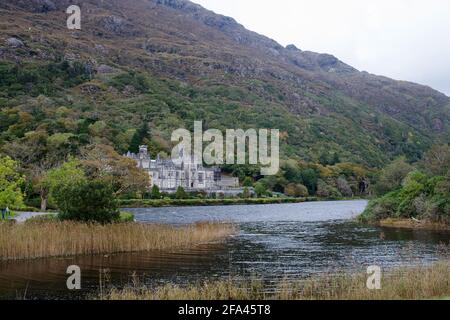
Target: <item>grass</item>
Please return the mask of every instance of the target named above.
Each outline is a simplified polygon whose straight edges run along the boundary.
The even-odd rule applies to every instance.
[[[48,213],[50,214],[41,215],[29,218],[24,222],[29,223],[40,223],[48,221],[55,221],[59,220],[59,217],[57,213]],[[135,218],[134,214],[129,212],[123,211],[120,212],[119,222],[134,222]]]
[[[429,221],[430,220],[415,220],[403,218],[404,219],[398,218],[387,218],[373,224],[378,225],[384,227],[388,227],[408,229],[416,229],[439,230],[450,230],[450,224],[446,223]]]
[[[278,283],[275,290],[268,291],[263,282],[259,280],[245,281],[234,280],[207,282],[182,286],[178,286],[170,284],[152,289],[135,285],[121,290],[113,288],[100,295],[99,299],[110,300],[398,300],[441,299],[450,295],[450,263],[446,260],[430,266],[426,266],[410,268],[401,268],[388,271],[382,278],[382,286],[380,290],[370,290],[366,288],[367,273],[323,275],[303,280],[289,281],[285,280]]]
[[[200,223],[180,227],[164,225],[136,223],[118,223],[106,225],[78,223],[74,222],[45,220],[37,221],[33,223],[14,224],[10,223],[0,223],[0,260],[10,260],[31,259],[47,257],[132,252],[156,250],[164,250],[194,246],[205,242],[218,241],[235,232],[235,225],[223,223]]]
[[[46,214],[32,217],[25,220],[25,223],[29,224],[34,223],[41,223],[54,221],[58,221],[58,219],[59,219],[57,214],[49,213],[50,214]]]

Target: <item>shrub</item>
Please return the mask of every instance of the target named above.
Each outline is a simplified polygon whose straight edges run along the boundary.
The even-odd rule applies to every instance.
[[[178,199],[187,199],[188,197],[188,196],[183,187],[179,186],[176,191],[175,198]]]
[[[339,190],[332,186],[327,184],[326,182],[322,180],[318,180],[317,189],[317,193],[316,191],[317,196],[325,198],[338,198],[342,197],[342,195],[339,191]]]
[[[149,84],[147,80],[143,75],[132,72],[127,72],[129,73],[124,73],[117,76],[112,79],[109,84],[116,88],[120,90],[124,90],[128,86],[132,86],[136,90],[141,93],[148,92],[150,88]]]
[[[402,183],[403,187],[398,194],[398,199],[399,203],[397,215],[404,217],[413,217],[421,215],[424,212],[416,211],[421,206],[415,206],[415,201],[417,205],[420,201],[419,197],[420,198],[425,191],[425,184],[427,179],[425,175],[418,171],[414,171],[409,173]]]
[[[305,185],[300,184],[290,183],[285,187],[285,191],[284,192],[287,196],[296,197],[307,197],[309,194],[308,190]]]
[[[115,197],[111,186],[101,181],[94,181],[88,182],[82,182],[77,184],[66,186],[56,191],[54,196],[60,210],[60,214],[61,218],[67,220],[86,221],[105,223],[113,222],[119,220],[120,216],[117,206]]]
[[[121,211],[120,214],[120,222],[134,222],[135,218],[134,214],[133,214],[129,212]]]
[[[251,195],[250,191],[248,187],[245,187],[243,191],[242,196],[245,199],[247,199],[251,197]]]
[[[245,177],[245,179],[243,181],[243,186],[246,187],[252,187],[253,183],[253,179],[250,177]]]
[[[256,182],[254,186],[255,194],[256,192],[257,197],[261,197],[266,195],[267,191],[266,187],[260,182]]]
[[[394,217],[397,215],[398,201],[398,191],[392,192],[386,195],[381,198],[375,199],[370,201],[367,207],[360,217],[361,220],[366,221],[378,221],[390,217]]]
[[[383,169],[381,173],[378,181],[375,186],[375,191],[380,195],[399,189],[403,180],[413,169],[413,167],[407,163],[404,158],[400,158],[390,163],[387,167]]]
[[[371,201],[361,217],[362,220],[380,220],[393,217],[395,218],[402,217],[406,218],[415,217],[422,219],[426,219],[437,222],[449,223],[450,207],[450,175],[443,177],[439,176],[430,178],[418,171],[412,171],[403,181],[402,188],[396,191],[389,193],[382,197]]]
[[[345,178],[343,177],[339,177],[336,182],[337,186],[337,188],[342,195],[348,197],[349,197],[353,196],[353,192],[349,184]]]
[[[301,170],[300,176],[301,174],[301,180],[303,184],[304,185],[308,188],[309,194],[312,194],[316,193],[319,175],[317,171],[313,169],[306,169],[302,171]]]
[[[161,198],[161,194],[158,186],[157,185],[153,185],[152,189],[151,190],[151,198],[154,199],[159,199]]]
[[[420,164],[426,172],[432,175],[445,175],[450,168],[450,145],[435,145],[424,155],[423,159]]]

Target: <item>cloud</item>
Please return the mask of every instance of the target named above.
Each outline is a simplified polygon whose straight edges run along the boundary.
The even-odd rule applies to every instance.
[[[406,80],[428,85],[450,96],[450,41],[448,40],[450,32],[450,0],[381,0],[375,1],[339,0],[193,0],[208,9],[232,17],[249,29],[270,37],[284,45],[292,43],[301,49],[332,54],[358,69],[400,80]]]

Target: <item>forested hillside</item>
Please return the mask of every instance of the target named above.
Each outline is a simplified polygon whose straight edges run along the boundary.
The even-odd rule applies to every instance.
[[[194,120],[203,120],[205,128],[278,128],[282,131],[281,152],[284,160],[282,176],[273,178],[266,186],[282,192],[291,181],[290,192],[298,195],[296,184],[306,185],[310,194],[317,191],[320,178],[334,177],[334,189],[325,193],[332,195],[339,186],[339,177],[343,175],[347,181],[341,181],[340,193],[352,194],[346,183],[357,189],[358,180],[399,156],[405,156],[409,162],[417,160],[432,144],[447,143],[450,139],[450,98],[428,87],[360,72],[331,55],[303,51],[292,45],[283,47],[271,39],[247,30],[232,18],[218,15],[188,1],[180,0],[136,0],[128,1],[60,0],[0,0],[0,149],[2,154],[11,156],[24,168],[45,171],[64,162],[68,155],[80,156],[85,148],[94,144],[113,147],[117,153],[135,150],[139,144],[148,144],[153,157],[160,152],[167,154],[171,151],[170,136],[172,130],[182,127],[192,129]],[[82,30],[67,30],[65,9],[72,4],[80,5],[82,12]],[[243,178],[258,171],[247,168],[224,168]]]

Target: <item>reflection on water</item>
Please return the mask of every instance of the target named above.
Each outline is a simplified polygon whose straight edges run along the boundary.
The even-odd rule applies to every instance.
[[[169,282],[178,283],[245,275],[262,277],[269,280],[276,278],[303,277],[316,273],[340,270],[358,270],[374,264],[386,267],[432,262],[438,259],[440,252],[446,254],[450,238],[449,232],[383,228],[362,226],[349,220],[364,209],[366,201],[337,202],[249,206],[134,209],[137,218],[142,221],[181,224],[207,220],[236,221],[240,226],[240,233],[222,244],[205,244],[190,250],[167,252],[130,253],[117,255],[43,259],[34,261],[0,263],[0,297],[21,298],[24,294],[28,298],[81,298],[98,292],[100,270],[107,269],[111,283],[118,286],[129,284],[135,271],[147,285],[152,286]],[[73,264],[80,265],[82,272],[82,292],[73,293],[67,290],[65,284],[67,278],[66,267]]]

